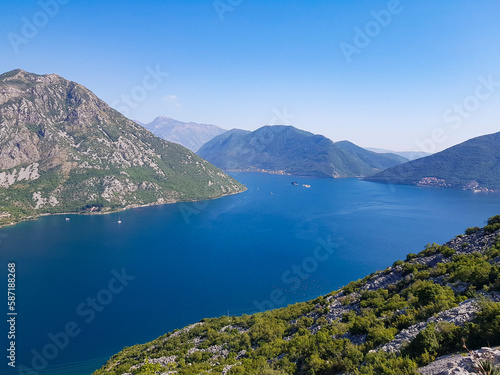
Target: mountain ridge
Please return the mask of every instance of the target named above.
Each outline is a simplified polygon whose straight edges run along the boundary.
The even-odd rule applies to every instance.
[[[326,137],[285,125],[263,126],[252,132],[235,129],[216,137],[201,147],[197,154],[224,170],[265,171],[295,175],[319,177],[357,177],[370,175],[391,166],[407,161],[407,159],[391,154],[378,154],[361,148],[347,141],[335,143]]]
[[[154,134],[168,141],[177,143],[182,145],[194,152],[198,151],[201,146],[215,137],[226,132],[227,131],[213,124],[200,124],[192,122],[184,122],[176,120],[170,117],[163,116],[159,116],[151,122],[147,124],[140,123],[140,125],[151,131]]]
[[[366,149],[377,153],[390,153],[399,155],[406,158],[411,161],[411,160],[415,160],[423,157],[431,155],[431,153],[429,153],[421,151],[395,151],[384,149],[371,147],[367,147]]]
[[[379,182],[435,187],[443,187],[479,191],[500,191],[500,132],[473,138],[438,153],[397,166],[392,167],[373,176],[368,177],[367,180]]]
[[[140,205],[161,204],[179,201],[215,198],[246,190],[238,182],[182,146],[162,140],[116,111],[83,86],[77,83],[66,80],[57,74],[39,75],[17,69],[0,75],[0,225],[6,225],[43,214],[70,212],[109,212]]]

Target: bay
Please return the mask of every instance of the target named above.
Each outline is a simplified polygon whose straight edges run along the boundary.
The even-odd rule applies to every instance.
[[[420,252],[428,242],[444,243],[469,226],[482,226],[487,218],[500,213],[500,194],[477,194],[467,191],[384,185],[355,179],[319,179],[251,173],[231,173],[249,189],[244,193],[215,200],[139,208],[108,215],[67,215],[49,216],[0,230],[0,290],[7,291],[7,263],[16,262],[16,360],[17,370],[12,370],[2,361],[0,374],[16,374],[22,364],[40,374],[89,374],[125,346],[147,342],[165,333],[208,317],[246,314],[310,299],[329,292],[379,269],[383,269],[410,252]],[[2,352],[6,354],[8,324],[3,322]],[[73,336],[66,338],[68,327]]]

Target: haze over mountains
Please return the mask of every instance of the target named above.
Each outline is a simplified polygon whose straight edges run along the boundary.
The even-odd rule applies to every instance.
[[[177,144],[164,141],[114,110],[83,86],[54,74],[40,76],[19,69],[0,75],[0,225],[43,213],[101,211],[108,211],[133,205],[156,204],[186,200],[214,198],[245,190],[242,185],[187,149]]]
[[[430,153],[419,151],[393,151],[385,149],[376,148],[368,147],[367,150],[372,151],[378,153],[391,153],[399,155],[409,160],[414,160],[431,155]]]
[[[369,178],[372,181],[402,184],[408,184],[424,186],[456,188],[480,191],[500,190],[500,132],[477,137],[447,149],[441,152],[388,169]]]
[[[219,135],[223,134],[228,131],[212,124],[200,124],[192,122],[184,122],[165,116],[159,116],[149,123],[145,123],[135,120],[135,122],[149,130],[154,134],[163,139],[183,145],[192,151],[197,152],[203,145]],[[382,154],[393,154],[401,156],[406,159],[413,160],[431,155],[430,153],[419,151],[395,151],[378,148],[367,147],[363,149]]]
[[[253,171],[263,171],[305,176],[324,177],[351,177],[368,176],[390,167],[406,162],[405,158],[392,154],[380,154],[365,150],[347,141],[335,143],[326,137],[308,132],[289,126],[281,126],[265,126],[253,132],[234,129],[216,137],[201,147],[198,154],[220,168],[226,170]]]
[[[201,146],[215,137],[226,132],[227,131],[213,124],[199,124],[192,122],[186,123],[168,117],[160,116],[155,119],[151,122],[147,124],[138,123],[159,137],[168,141],[177,143],[182,145],[194,152],[198,151]]]

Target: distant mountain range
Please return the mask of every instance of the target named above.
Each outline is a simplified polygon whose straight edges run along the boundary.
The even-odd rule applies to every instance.
[[[390,153],[394,154],[399,155],[409,160],[414,160],[431,155],[430,153],[419,151],[393,151],[384,149],[376,148],[366,148],[367,150],[372,151],[378,153]]]
[[[253,132],[234,129],[216,137],[201,147],[198,154],[220,168],[226,170],[253,171],[261,171],[305,176],[326,177],[348,177],[369,176],[387,168],[406,162],[407,159],[395,154],[380,154],[366,150],[346,141],[335,143],[323,136],[300,130],[291,126],[265,126]]]
[[[151,123],[145,124],[135,121],[140,125],[151,131],[152,133],[165,140],[183,145],[194,152],[198,151],[201,146],[215,137],[224,133],[227,131],[213,124],[199,124],[192,122],[186,123],[167,117],[160,116],[155,119]]]
[[[182,146],[162,140],[113,109],[83,86],[54,74],[40,76],[19,69],[0,75],[0,225],[47,213],[76,212],[104,212],[132,206],[212,198],[243,191],[244,186]]]
[[[478,137],[447,149],[441,152],[404,164],[393,167],[370,177],[368,180],[400,184],[410,184],[422,186],[447,187],[483,191],[493,190],[500,191],[500,132]]]

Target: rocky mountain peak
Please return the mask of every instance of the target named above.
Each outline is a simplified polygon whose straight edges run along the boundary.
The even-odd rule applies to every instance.
[[[13,213],[18,217],[35,212],[79,211],[90,205],[106,210],[140,204],[163,203],[180,200],[210,198],[241,191],[245,189],[233,179],[183,147],[161,140],[139,125],[123,116],[82,85],[65,79],[57,74],[38,75],[19,69],[0,75],[0,197],[2,201],[0,212]]]

